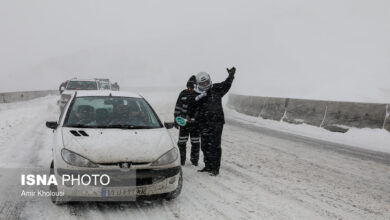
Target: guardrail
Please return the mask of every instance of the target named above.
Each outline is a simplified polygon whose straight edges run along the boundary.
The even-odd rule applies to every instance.
[[[41,91],[30,91],[12,92],[0,93],[0,103],[9,103],[13,102],[24,101],[33,99],[46,96],[49,95],[58,95],[60,91],[56,90],[43,90]]]
[[[320,127],[337,132],[344,132],[348,131],[348,127],[385,129],[390,131],[390,104],[376,103],[367,103],[347,102],[312,100],[284,98],[265,97],[255,96],[249,96],[229,94],[228,106],[236,111],[247,115],[291,123],[298,124],[304,123]]]

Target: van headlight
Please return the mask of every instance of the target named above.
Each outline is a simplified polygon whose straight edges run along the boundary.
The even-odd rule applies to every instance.
[[[62,149],[61,152],[62,157],[64,161],[70,165],[74,166],[85,167],[96,167],[98,166],[87,159],[73,152],[66,149]]]
[[[178,152],[176,148],[173,148],[163,155],[158,159],[152,163],[152,165],[157,166],[165,165],[170,164],[177,160],[178,156]]]

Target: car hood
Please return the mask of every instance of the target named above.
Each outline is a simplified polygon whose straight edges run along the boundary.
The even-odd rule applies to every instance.
[[[62,127],[62,133],[64,148],[79,154],[95,163],[135,162],[152,162],[156,160],[165,153],[175,146],[168,132],[165,128],[133,130],[129,129],[96,129],[74,128],[70,128]],[[70,132],[73,131],[83,131],[89,136],[76,136]]]

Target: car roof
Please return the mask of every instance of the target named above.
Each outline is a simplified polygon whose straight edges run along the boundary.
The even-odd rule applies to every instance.
[[[76,98],[77,97],[96,96],[104,96],[123,97],[128,97],[139,98],[143,98],[143,97],[136,93],[124,91],[120,91],[102,90],[77,90]]]

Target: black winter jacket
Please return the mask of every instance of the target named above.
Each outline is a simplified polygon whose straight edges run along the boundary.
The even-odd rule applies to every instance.
[[[200,94],[194,92],[196,91],[190,92],[187,88],[180,93],[176,103],[174,114],[174,117],[180,116],[186,118],[188,117],[193,119],[196,111],[196,104],[195,97]]]
[[[202,125],[209,123],[209,122],[214,123],[225,123],[223,110],[222,103],[222,97],[228,92],[231,87],[234,77],[228,77],[224,82],[218,83],[213,84],[211,88],[207,92],[207,96],[201,98],[198,102],[196,115],[195,120]]]

